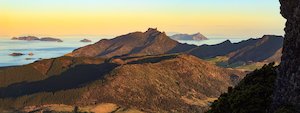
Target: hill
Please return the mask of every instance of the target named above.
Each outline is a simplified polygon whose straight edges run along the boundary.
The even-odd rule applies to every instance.
[[[0,95],[0,105],[2,109],[17,110],[29,106],[56,104],[61,104],[84,107],[84,106],[97,105],[103,103],[111,103],[124,108],[136,109],[140,111],[151,112],[202,112],[206,110],[210,101],[226,91],[227,87],[235,85],[243,76],[242,72],[217,67],[211,64],[190,55],[173,55],[129,57],[124,57],[120,59],[98,59],[100,62],[94,62],[88,58],[78,58],[64,57],[37,62],[32,64],[20,67],[12,67],[0,69],[0,74],[6,74],[6,77],[0,79],[6,83],[1,82]],[[19,74],[23,68],[31,68],[33,71],[36,66],[40,67],[42,65],[44,68],[28,73]],[[23,78],[19,76],[32,76],[27,78]]]

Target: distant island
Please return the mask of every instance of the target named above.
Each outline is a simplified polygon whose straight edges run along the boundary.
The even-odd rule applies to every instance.
[[[197,34],[190,34],[192,35],[186,34],[176,34],[172,36],[169,37],[175,40],[207,40],[209,39],[200,33],[195,33]]]
[[[14,37],[10,40],[19,40],[34,41],[43,41],[58,42],[64,42],[62,40],[57,38],[47,37],[40,38],[33,36],[23,36],[21,37]]]
[[[93,42],[91,40],[87,39],[82,39],[84,40],[80,40],[80,42]]]

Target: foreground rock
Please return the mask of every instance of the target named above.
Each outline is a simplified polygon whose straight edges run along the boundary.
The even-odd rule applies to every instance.
[[[200,33],[195,33],[197,34],[188,35],[190,34],[177,34],[169,37],[175,40],[198,40],[196,41],[203,40],[207,40],[209,39]]]
[[[93,42],[91,40],[87,39],[82,39],[84,40],[80,40],[80,42]]]
[[[156,56],[124,57],[117,59],[106,59],[63,57],[55,59],[43,60],[26,66],[5,68],[0,69],[1,78],[0,79],[0,109],[17,108],[24,106],[33,106],[53,104],[64,104],[82,107],[104,103],[111,103],[124,108],[134,108],[139,111],[150,112],[189,112],[200,113],[208,110],[208,104],[216,98],[222,93],[226,91],[228,86],[233,86],[243,77],[243,73],[238,71],[218,67],[190,55],[160,55]],[[20,78],[20,72],[24,77]]]
[[[300,112],[300,72],[299,68],[300,64],[300,31],[300,25],[299,27],[300,21],[300,4],[299,0],[280,0],[281,6],[281,13],[287,20],[285,31],[286,32],[285,37],[283,50],[282,63],[281,62],[280,67],[279,72],[280,70],[279,76],[277,79],[276,87],[276,91],[274,93],[274,101],[272,106],[270,110],[271,113],[277,110],[279,112],[290,110],[294,110],[298,113]]]
[[[43,41],[58,42],[64,42],[60,39],[48,37],[40,38],[33,36],[25,36],[23,37],[14,37],[10,40],[19,40],[34,41]]]

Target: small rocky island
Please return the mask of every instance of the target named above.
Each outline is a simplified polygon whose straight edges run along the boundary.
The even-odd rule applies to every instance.
[[[34,36],[25,36],[21,37],[13,37],[12,40],[24,40],[28,41],[39,40],[39,38]]]
[[[26,54],[21,53],[12,53],[8,55],[13,56],[22,56]]]
[[[186,34],[176,34],[172,36],[169,37],[175,40],[199,40],[197,41],[202,40],[207,40],[209,39],[200,33],[195,33],[197,34],[190,34],[192,35]]]
[[[47,37],[40,38],[33,36],[24,36],[22,37],[14,37],[10,40],[18,40],[33,41],[41,41],[56,42],[64,42],[62,40],[57,38]]]
[[[82,39],[84,40],[80,40],[80,42],[93,42],[91,40],[87,39]]]
[[[21,53],[12,53],[8,55],[13,56],[22,56],[27,54]],[[30,56],[34,56],[34,53],[31,52],[26,55]]]
[[[41,38],[40,41],[45,41],[58,42],[64,42],[60,39],[48,37],[43,37],[45,38]]]

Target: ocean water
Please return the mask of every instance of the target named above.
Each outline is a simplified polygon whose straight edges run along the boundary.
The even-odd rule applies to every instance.
[[[0,67],[11,66],[15,66],[27,64],[31,63],[40,59],[46,59],[53,58],[65,55],[66,54],[71,52],[77,48],[85,46],[96,42],[101,39],[94,38],[90,40],[94,41],[93,42],[89,43],[78,42],[82,39],[73,38],[63,39],[64,42],[54,42],[32,41],[23,41],[6,39],[0,38]],[[201,45],[206,44],[211,45],[220,43],[225,41],[228,39],[223,39],[217,38],[219,39],[213,39],[202,41],[180,41],[178,42],[196,45]],[[10,56],[11,53],[22,53],[26,55],[20,56]],[[233,42],[238,42],[244,39],[229,39]],[[28,55],[29,53],[33,53],[34,55],[32,56]]]
[[[10,66],[14,66],[28,64],[40,59],[45,59],[58,57],[71,52],[75,49],[86,45],[94,43],[98,39],[93,39],[93,42],[89,43],[78,42],[82,39],[63,39],[64,42],[53,42],[33,41],[24,41],[16,40],[4,39],[0,39],[0,67]],[[20,56],[10,56],[11,53],[22,53],[26,55]],[[29,53],[33,53],[34,55],[32,56],[28,55]]]

